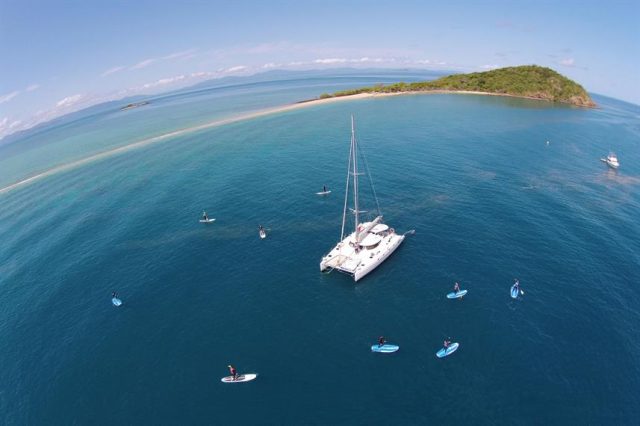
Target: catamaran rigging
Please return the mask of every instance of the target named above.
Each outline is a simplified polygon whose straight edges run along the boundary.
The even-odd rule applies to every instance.
[[[360,210],[359,187],[359,176],[363,175],[358,168],[358,149],[353,116],[351,116],[351,141],[347,176],[345,186],[345,196],[340,241],[320,262],[320,270],[323,271],[336,269],[352,276],[356,282],[381,264],[402,243],[406,234],[400,235],[386,225],[382,223],[383,217],[380,213],[379,203],[371,179],[370,172],[368,174],[377,209],[377,217],[371,221],[361,221],[366,210]],[[345,232],[348,212],[354,215],[354,231],[346,236]],[[348,207],[349,193],[351,185],[353,190],[353,207]],[[368,166],[363,155],[362,160],[368,173]]]

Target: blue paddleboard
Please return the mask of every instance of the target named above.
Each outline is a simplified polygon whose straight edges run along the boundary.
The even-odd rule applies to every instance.
[[[465,289],[466,290],[461,290],[457,292],[452,292],[447,294],[446,296],[449,300],[450,299],[460,298],[467,294],[467,290]]]
[[[515,299],[518,297],[519,293],[519,289],[517,287],[516,289],[515,283],[511,288],[511,289],[510,293],[512,298]]]
[[[451,354],[456,351],[459,347],[459,343],[455,342],[457,343],[453,343],[446,349],[446,351],[444,347],[439,350],[436,354],[437,358],[442,358],[447,356]]]
[[[385,344],[381,346],[377,344],[371,346],[371,348],[372,352],[387,353],[391,353],[395,352],[399,350],[399,346],[391,344]]]
[[[122,301],[118,298],[114,297],[113,299],[112,297],[112,302],[114,306],[120,306],[122,305]]]

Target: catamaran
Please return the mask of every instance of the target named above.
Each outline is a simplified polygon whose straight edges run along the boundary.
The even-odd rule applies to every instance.
[[[379,211],[378,201],[373,190],[375,200],[378,207],[377,216],[374,220],[361,222],[361,214],[366,212],[359,210],[358,177],[363,174],[358,172],[358,157],[359,151],[355,134],[354,119],[351,115],[351,143],[344,203],[342,225],[340,241],[328,254],[323,257],[320,263],[321,272],[336,270],[352,276],[354,281],[358,281],[378,266],[397,249],[404,239],[406,234],[397,234],[394,229],[383,223],[383,217]],[[345,227],[347,220],[347,210],[350,185],[353,190],[353,208],[349,209],[354,218],[354,231],[345,236]]]

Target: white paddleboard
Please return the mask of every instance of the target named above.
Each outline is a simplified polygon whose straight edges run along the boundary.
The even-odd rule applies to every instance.
[[[439,350],[435,355],[439,358],[443,358],[451,354],[456,351],[459,347],[459,343],[456,342],[449,345],[449,346],[445,351],[444,347]]]
[[[261,239],[265,239],[266,237],[266,232],[264,230],[260,230],[259,233],[259,235]]]
[[[118,298],[114,297],[112,299],[112,304],[117,307],[122,305],[122,301]]]
[[[326,191],[316,192],[316,195],[327,195],[331,193],[331,190]]]
[[[215,221],[217,219],[213,218],[208,218],[210,219],[200,219],[199,222],[202,223],[211,223]]]
[[[234,381],[233,376],[230,376],[224,377],[220,380],[224,383],[236,383],[252,381],[252,380],[257,379],[256,378],[258,374],[250,373],[246,374],[238,375],[236,379]]]
[[[460,298],[467,294],[468,291],[465,289],[466,290],[461,290],[457,292],[452,292],[447,294],[446,296],[449,300],[450,299]]]

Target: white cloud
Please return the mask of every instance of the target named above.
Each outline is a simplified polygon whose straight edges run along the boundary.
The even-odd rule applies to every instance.
[[[348,59],[342,58],[324,58],[320,59],[316,59],[312,62],[319,64],[328,64],[341,63],[345,63],[349,60]]]
[[[267,69],[272,68],[279,66],[280,65],[272,62],[271,63],[267,63],[263,65],[262,66],[263,69]]]
[[[65,108],[70,107],[76,104],[85,97],[84,96],[83,94],[75,94],[77,95],[68,96],[61,100],[56,103],[56,107],[61,108]]]
[[[0,138],[1,138],[24,128],[24,126],[20,127],[22,123],[20,120],[10,121],[9,117],[4,117],[0,122]]]
[[[487,70],[491,70],[494,69],[499,68],[499,65],[493,64],[485,64],[487,65],[482,65],[480,68]]]
[[[215,75],[214,73],[201,71],[199,72],[197,72],[191,73],[190,77],[195,78],[205,77]]]
[[[149,58],[141,61],[132,66],[129,67],[129,70],[136,70],[140,69],[145,68],[157,62],[162,61],[166,61],[179,59],[184,60],[189,59],[195,56],[195,52],[199,49],[195,48],[191,48],[186,50],[172,53],[165,56],[153,58]],[[115,67],[112,72],[116,72],[125,68]],[[111,70],[107,70],[103,75],[108,75]]]
[[[34,91],[40,87],[40,85],[36,83],[30,85],[24,89],[28,92]]]
[[[14,91],[5,95],[0,95],[0,104],[4,103],[9,101],[15,97],[21,92],[18,91]]]
[[[193,48],[182,51],[173,53],[165,56],[160,59],[166,60],[179,59],[185,59],[193,57],[195,52],[199,49],[196,48]]]
[[[332,64],[355,63],[381,63],[385,62],[387,63],[396,61],[396,59],[391,57],[387,58],[377,57],[373,58],[365,56],[358,58],[321,58],[313,60],[312,63],[319,64],[328,65]]]
[[[155,58],[151,58],[139,62],[131,67],[130,66],[130,70],[135,70],[144,68],[152,64],[158,60]]]
[[[154,82],[145,84],[140,88],[145,89],[153,88],[158,86],[162,86],[178,82],[183,80],[188,77],[184,75],[179,75],[177,76],[176,76],[160,79]]]
[[[559,60],[559,64],[561,65],[569,67],[573,67],[575,65],[575,61],[574,58],[567,58]]]
[[[242,65],[238,66],[235,66],[224,70],[221,72],[229,73],[247,70],[248,69],[246,66]]]
[[[415,61],[416,64],[420,64],[425,65],[431,64],[431,61],[428,59],[421,59],[423,60],[419,60]]]
[[[392,62],[396,60],[392,58],[387,59],[381,58],[360,57],[362,58],[350,59],[349,58],[349,62],[354,63],[375,63],[388,62]]]
[[[117,72],[124,70],[127,67],[121,66],[115,66],[117,67],[113,67],[105,71],[101,74],[101,77],[104,77]]]

